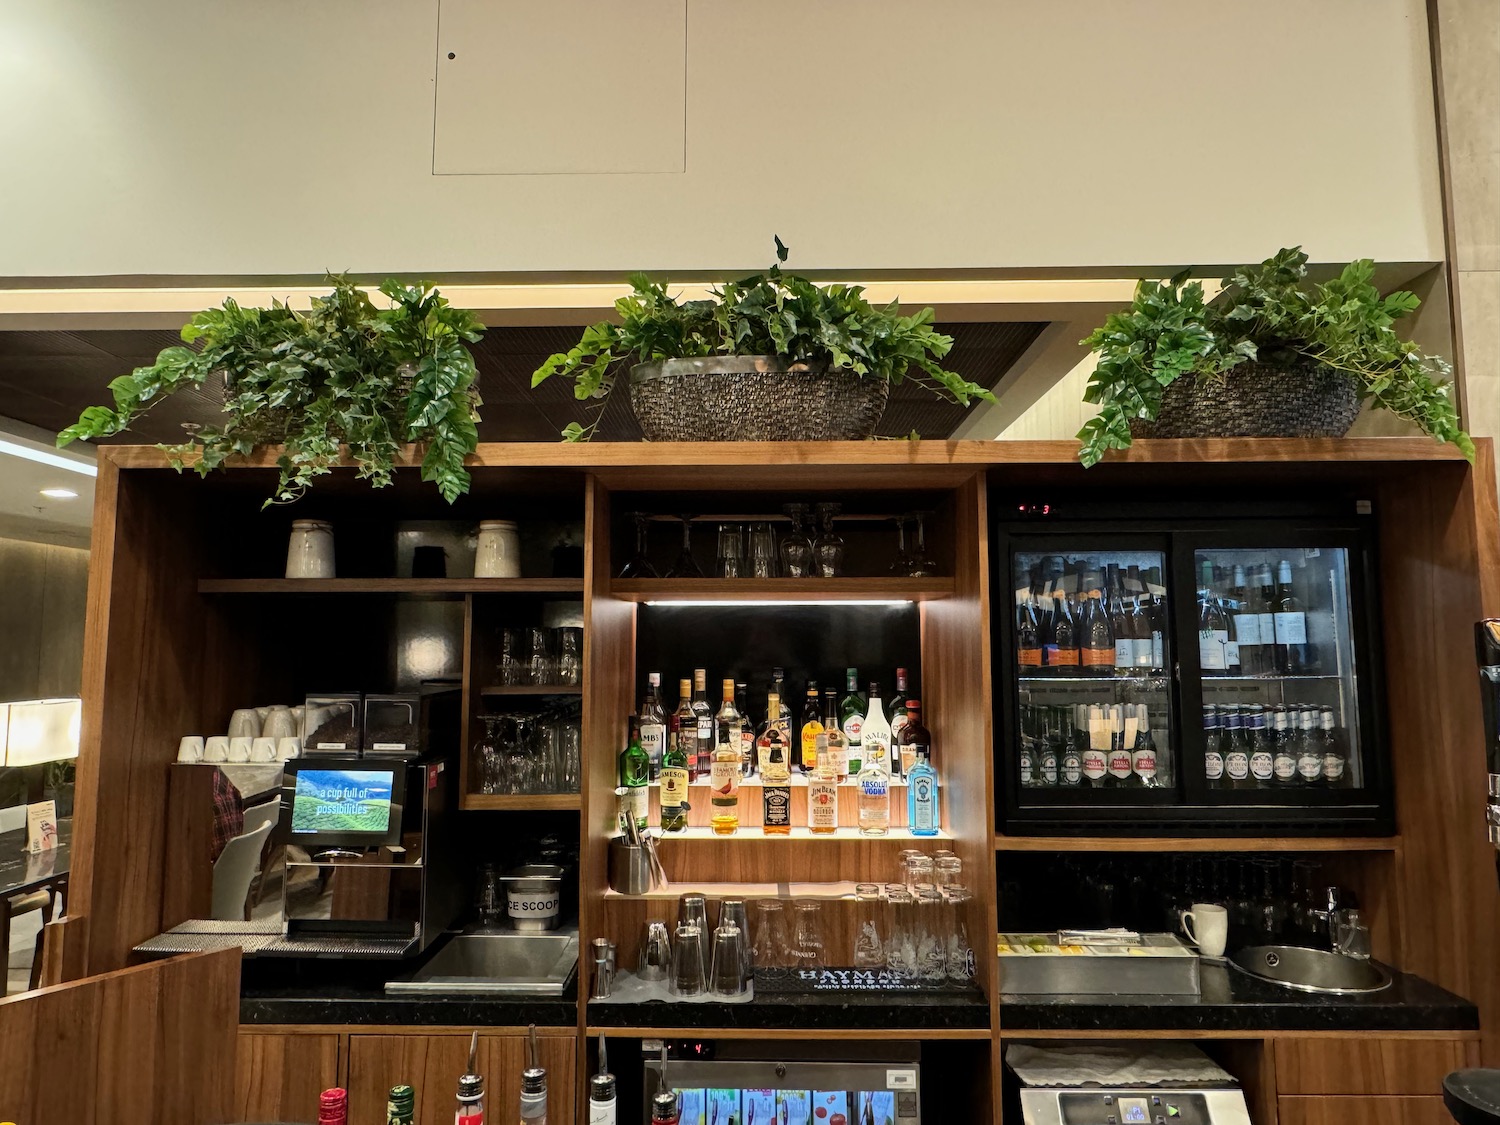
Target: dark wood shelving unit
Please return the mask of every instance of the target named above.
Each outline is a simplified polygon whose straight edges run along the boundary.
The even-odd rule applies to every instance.
[[[492,579],[458,578],[386,578],[290,579],[284,578],[200,579],[196,586],[200,594],[225,595],[316,594],[340,594],[433,596],[437,595],[458,596],[477,594],[575,594],[582,597],[584,587],[583,580],[576,578],[514,578]]]
[[[855,577],[851,578],[701,579],[616,579],[609,584],[608,595],[622,600],[636,602],[660,601],[769,602],[788,600],[836,603],[867,601],[928,601],[953,597],[955,586],[953,578]]]
[[[509,697],[522,696],[542,697],[551,696],[581,696],[583,688],[577,685],[496,685],[483,687],[479,691],[480,696]]]
[[[1086,836],[1024,837],[996,835],[996,852],[1189,852],[1194,853],[1309,852],[1395,852],[1401,848],[1400,837],[1164,837]]]
[[[518,811],[575,811],[581,809],[581,796],[576,793],[542,794],[491,794],[469,793],[462,796],[459,807],[463,810]]]

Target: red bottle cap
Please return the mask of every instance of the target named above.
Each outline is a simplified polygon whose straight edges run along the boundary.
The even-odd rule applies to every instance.
[[[348,1098],[347,1091],[342,1088],[332,1088],[322,1092],[319,1104],[319,1125],[344,1125],[347,1121],[347,1108]]]

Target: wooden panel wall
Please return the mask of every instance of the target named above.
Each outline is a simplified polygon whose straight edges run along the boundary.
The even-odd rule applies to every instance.
[[[78,695],[81,687],[89,552],[82,548],[0,539],[0,635],[7,639],[0,651],[0,701]]]
[[[174,958],[0,1000],[0,1115],[28,1125],[193,1125],[232,1120],[240,965],[238,949]]]
[[[256,1029],[242,1029],[239,1033],[234,1110],[236,1121],[316,1122],[320,1092],[339,1084],[339,1034],[262,1032]]]

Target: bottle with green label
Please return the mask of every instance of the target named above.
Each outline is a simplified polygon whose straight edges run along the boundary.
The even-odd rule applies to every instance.
[[[387,1125],[415,1125],[415,1094],[412,1086],[403,1084],[392,1087],[388,1094],[387,1115]]]
[[[862,731],[867,705],[866,697],[858,690],[857,668],[847,668],[846,673],[846,693],[840,704],[840,725],[846,739],[847,771],[850,775],[857,775],[862,765]]]
[[[629,718],[629,739],[626,747],[619,756],[619,784],[628,790],[630,812],[640,829],[645,829],[647,825],[649,802],[649,777],[650,761],[641,744],[639,718],[633,714]]]

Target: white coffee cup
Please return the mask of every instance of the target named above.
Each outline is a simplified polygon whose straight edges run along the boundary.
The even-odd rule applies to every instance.
[[[1181,925],[1189,938],[1198,948],[1202,956],[1212,958],[1222,958],[1226,950],[1228,933],[1228,912],[1225,907],[1214,904],[1194,903],[1191,909],[1180,912]]]
[[[235,736],[229,738],[228,755],[228,761],[232,763],[245,763],[252,760],[252,751],[254,739],[250,737]]]
[[[299,757],[301,749],[300,740],[294,736],[280,738],[277,744],[277,758],[281,761],[288,761]]]
[[[251,751],[251,761],[259,763],[270,763],[275,761],[277,750],[277,740],[269,737],[258,737],[253,740]]]
[[[228,736],[209,736],[205,741],[203,761],[213,763],[220,763],[229,760],[229,740]]]
[[[242,708],[234,711],[231,716],[228,728],[229,738],[242,737],[253,738],[261,735],[261,719],[257,711],[253,708]]]
[[[204,739],[200,736],[185,736],[180,739],[177,757],[178,763],[196,763],[203,761],[205,750]]]
[[[272,706],[268,711],[262,722],[261,736],[277,740],[290,736],[295,736],[298,732],[298,724],[287,706]]]

